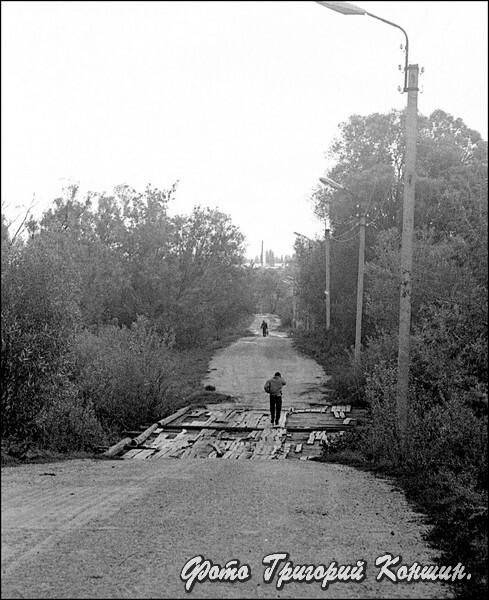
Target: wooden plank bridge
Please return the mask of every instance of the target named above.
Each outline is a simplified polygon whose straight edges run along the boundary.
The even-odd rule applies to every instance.
[[[345,405],[328,405],[317,408],[290,408],[282,413],[278,426],[272,427],[268,412],[263,409],[231,404],[221,404],[202,407],[187,407],[160,421],[133,438],[126,438],[104,454],[112,457],[118,455],[125,460],[155,460],[171,458],[242,459],[257,460],[311,460],[319,457],[325,445],[335,444],[345,431],[354,427],[359,419],[365,418],[365,410]]]

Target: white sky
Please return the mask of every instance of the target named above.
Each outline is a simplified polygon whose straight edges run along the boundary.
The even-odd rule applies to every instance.
[[[2,202],[7,205],[6,214],[12,217],[36,195],[38,213],[49,205],[68,181],[80,182],[82,190],[110,191],[116,184],[127,183],[141,190],[147,182],[163,188],[180,179],[172,212],[189,212],[195,203],[217,207],[229,214],[247,236],[249,256],[259,255],[260,240],[277,253],[292,252],[293,230],[312,236],[321,229],[308,200],[318,178],[328,167],[324,153],[337,133],[337,124],[355,113],[363,115],[403,108],[407,97],[396,90],[404,78],[397,65],[403,62],[403,33],[366,16],[343,16],[312,2],[24,2],[2,1]],[[425,67],[418,107],[424,115],[439,107],[460,118],[487,138],[487,2],[361,2],[355,4],[405,27],[410,38],[410,62]]]

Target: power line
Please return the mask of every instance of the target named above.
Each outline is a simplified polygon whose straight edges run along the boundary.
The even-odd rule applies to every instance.
[[[339,234],[339,236],[342,236],[347,235],[351,232],[357,227],[358,223],[357,220],[354,225],[349,229]],[[335,238],[334,237],[332,238],[340,242],[339,238]]]
[[[341,243],[346,243],[351,241],[357,237],[358,237],[358,230],[353,236],[347,239],[343,239],[331,238],[335,241]]]

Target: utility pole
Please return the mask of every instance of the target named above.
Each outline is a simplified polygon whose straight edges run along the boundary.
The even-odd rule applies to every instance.
[[[418,65],[407,65],[407,83],[406,90],[408,95],[405,128],[406,146],[405,161],[403,205],[403,219],[401,249],[401,274],[399,320],[398,357],[397,408],[397,416],[402,445],[404,444],[407,427],[407,411],[409,379],[410,355],[411,298],[412,290],[412,265],[416,169],[417,107],[418,85]]]
[[[261,251],[260,260],[262,268],[264,264],[263,259],[264,261],[263,251],[264,247],[264,243],[262,240],[261,245]]]
[[[364,272],[365,252],[365,233],[366,217],[364,213],[359,200],[353,192],[330,178],[326,177],[319,177],[320,180],[323,185],[327,185],[341,191],[349,194],[352,199],[357,203],[357,210],[361,210],[360,219],[360,230],[359,253],[357,283],[357,301],[356,320],[354,357],[355,363],[358,367],[360,361],[363,300]],[[325,284],[329,293],[328,279],[329,281],[329,229],[326,229],[327,247],[327,284]],[[327,311],[330,309],[327,306]]]
[[[405,38],[404,52],[405,56],[404,65],[404,87],[402,91],[408,93],[405,128],[406,146],[404,168],[403,219],[401,254],[401,274],[399,320],[398,355],[398,374],[396,404],[397,421],[399,437],[402,445],[405,443],[407,428],[408,398],[410,358],[411,295],[412,289],[412,265],[413,245],[416,166],[417,112],[418,78],[419,71],[418,66],[409,64],[409,42],[407,32],[399,25],[369,12],[362,8],[348,2],[332,2],[317,0],[319,4],[329,9],[344,15],[366,15],[398,29],[404,34]]]
[[[326,318],[326,331],[329,331],[330,327],[330,232],[329,223],[327,219],[325,221],[325,296]]]
[[[361,342],[362,321],[363,305],[364,270],[365,256],[365,233],[366,219],[365,214],[361,214],[360,218],[359,241],[358,269],[357,280],[357,297],[356,318],[355,341],[354,357],[355,365],[359,366],[360,362]]]

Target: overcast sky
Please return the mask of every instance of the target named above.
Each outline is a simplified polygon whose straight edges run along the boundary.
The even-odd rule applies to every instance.
[[[122,182],[141,190],[148,182],[164,188],[180,180],[172,212],[189,212],[195,204],[217,207],[229,214],[247,237],[249,256],[259,255],[260,241],[278,253],[291,253],[295,230],[313,236],[321,229],[308,200],[319,176],[329,167],[325,153],[337,133],[337,125],[350,116],[404,108],[407,96],[396,91],[404,78],[397,67],[403,60],[401,31],[366,16],[343,16],[312,2],[21,2],[3,1],[2,8],[2,203],[11,218],[36,195],[38,212],[48,207],[67,182],[79,182],[82,190],[108,191]],[[403,26],[410,36],[410,61],[426,68],[420,82],[424,91],[419,97],[419,111],[426,115],[438,107],[460,118],[487,138],[487,2],[358,2],[358,6]]]

